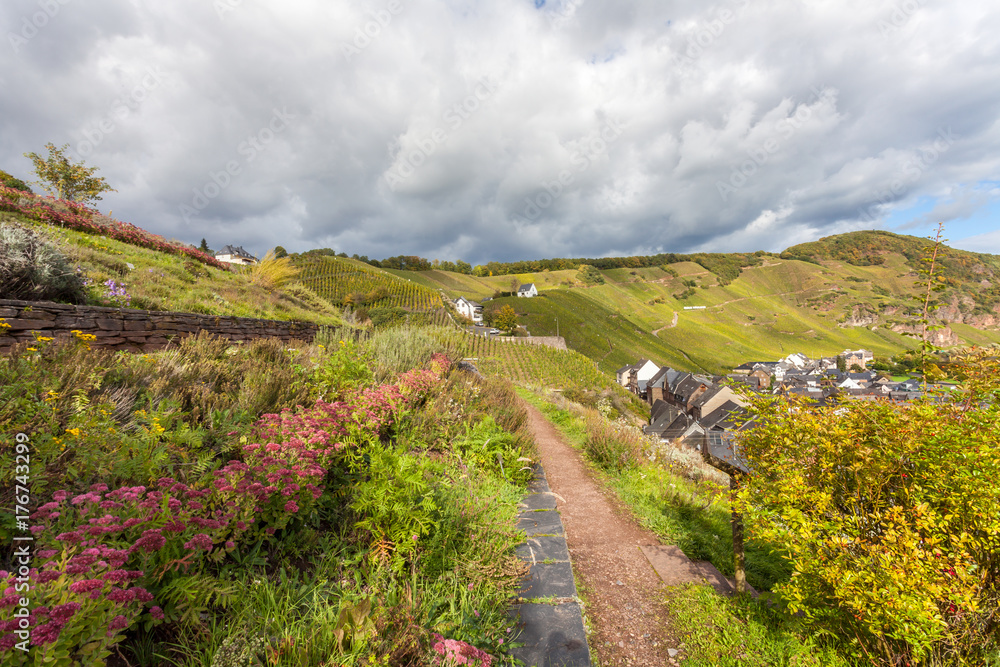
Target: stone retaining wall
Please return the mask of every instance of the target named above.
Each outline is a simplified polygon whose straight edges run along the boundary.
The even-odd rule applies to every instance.
[[[0,299],[0,316],[11,328],[4,328],[6,335],[0,333],[0,353],[7,353],[15,343],[26,340],[34,340],[34,334],[55,338],[69,338],[74,329],[97,337],[91,346],[133,351],[150,351],[164,348],[174,339],[203,331],[235,341],[272,337],[288,341],[295,340],[312,341],[318,330],[317,324],[297,321],[280,321],[248,318],[90,306],[77,306],[47,302],[31,302]]]

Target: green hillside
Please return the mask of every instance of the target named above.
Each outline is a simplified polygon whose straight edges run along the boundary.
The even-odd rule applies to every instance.
[[[89,283],[87,301],[93,305],[120,306],[151,310],[188,312],[283,320],[304,320],[326,325],[339,325],[342,321],[340,310],[300,283],[293,282],[276,290],[254,283],[244,271],[220,268],[179,255],[37,221],[16,213],[0,211],[0,225],[18,225],[34,232],[56,247]],[[109,294],[112,290],[124,292],[127,297]],[[108,287],[108,281],[114,281],[115,287]]]
[[[780,256],[764,255],[758,265],[746,266],[755,255],[739,255],[733,263],[714,256],[656,267],[614,268],[600,272],[605,284],[586,287],[572,270],[549,271],[515,276],[476,277],[439,271],[398,272],[452,297],[488,299],[491,291],[510,291],[511,279],[535,283],[541,293],[538,299],[499,298],[485,302],[488,308],[510,304],[533,336],[562,334],[570,347],[596,361],[608,373],[641,357],[683,368],[722,372],[746,361],[775,359],[797,351],[813,356],[834,355],[847,348],[867,348],[884,357],[914,347],[914,338],[892,331],[893,326],[917,324],[923,293],[920,258],[928,240],[876,232],[857,232],[791,248]],[[1000,258],[944,248],[940,252],[944,291],[934,293],[932,304],[961,343],[988,344],[1000,341],[995,321],[1000,294],[992,279],[1000,274]],[[734,264],[744,265],[738,276],[731,280]],[[721,276],[708,270],[705,265],[720,267]],[[879,240],[887,240],[882,250],[876,250]]]

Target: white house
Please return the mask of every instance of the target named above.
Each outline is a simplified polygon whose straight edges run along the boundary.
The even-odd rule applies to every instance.
[[[258,263],[258,259],[240,246],[235,247],[227,245],[216,253],[215,257],[218,261],[223,262],[242,265],[251,265]]]
[[[619,384],[630,389],[636,393],[640,392],[640,382],[644,388],[649,380],[661,370],[658,365],[647,359],[641,359],[634,364],[619,369],[616,373],[616,378]]]
[[[801,353],[793,353],[781,361],[790,365],[798,369],[805,369],[810,363],[809,357]]]
[[[476,302],[467,299],[461,295],[454,303],[457,310],[460,314],[468,318],[475,323],[481,323],[483,320],[482,314],[483,310],[483,306]]]
[[[517,296],[520,297],[530,298],[538,295],[537,289],[534,283],[530,283],[526,285],[521,285],[517,292]]]

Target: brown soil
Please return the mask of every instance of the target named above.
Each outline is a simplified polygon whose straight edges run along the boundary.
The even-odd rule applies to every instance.
[[[530,427],[535,437],[541,462],[550,488],[555,493],[580,594],[586,604],[585,612],[593,631],[589,639],[592,654],[603,667],[623,665],[646,666],[678,664],[677,659],[670,658],[667,649],[679,646],[669,633],[663,583],[640,550],[639,546],[660,544],[658,538],[650,531],[640,528],[591,478],[579,455],[535,407],[527,404]]]

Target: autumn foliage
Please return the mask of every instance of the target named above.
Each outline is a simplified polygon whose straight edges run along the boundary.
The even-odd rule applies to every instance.
[[[128,244],[176,255],[186,256],[201,263],[225,270],[228,266],[194,247],[172,242],[129,223],[109,219],[98,223],[99,212],[78,202],[35,196],[17,189],[0,185],[0,210],[17,213],[29,219],[93,235],[104,236]]]
[[[874,665],[981,665],[1000,648],[1000,457],[1000,380],[994,351],[975,350],[962,356],[959,367],[966,381],[958,392],[908,404],[855,402],[813,410],[781,399],[754,397],[752,411],[760,426],[743,434],[740,443],[753,471],[739,489],[738,503],[753,539],[774,544],[795,568],[790,580],[774,589],[814,632],[848,639],[859,659]]]

